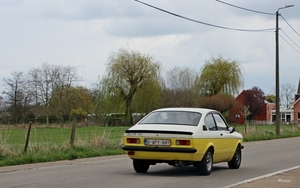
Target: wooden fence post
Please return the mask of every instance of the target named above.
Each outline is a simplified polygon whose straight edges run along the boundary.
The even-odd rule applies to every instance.
[[[74,117],[72,125],[72,127],[70,139],[70,144],[73,148],[74,146],[75,134],[76,130],[76,126],[77,122],[75,117]]]
[[[24,150],[25,155],[27,153],[27,149],[30,137],[31,127],[32,123],[30,120],[29,125],[29,126],[27,134],[26,142]]]

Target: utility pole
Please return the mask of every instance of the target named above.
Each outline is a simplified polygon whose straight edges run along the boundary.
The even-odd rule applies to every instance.
[[[276,135],[280,136],[280,118],[281,120],[280,113],[280,105],[279,88],[279,37],[278,39],[279,33],[278,20],[279,14],[279,10],[281,9],[290,8],[288,7],[292,7],[295,5],[285,5],[285,7],[283,7],[279,8],[276,12],[276,29],[275,33],[276,51],[276,61],[275,72],[276,78],[275,80],[276,84],[275,88],[276,86]]]

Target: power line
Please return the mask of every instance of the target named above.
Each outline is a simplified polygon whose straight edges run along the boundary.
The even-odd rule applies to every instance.
[[[230,6],[241,9],[248,11],[249,11],[262,14],[272,15],[276,15],[276,14],[264,12],[253,10],[245,8],[231,4],[218,0],[216,0],[216,1],[224,4]],[[287,22],[281,14],[279,14],[282,18],[289,26],[299,37],[300,35],[288,22]],[[300,49],[300,48],[286,33],[281,29],[280,29],[288,38],[292,43]],[[293,46],[284,38],[280,35],[281,38],[288,44],[293,48],[299,53],[299,50],[298,50]]]
[[[295,33],[300,37],[300,34],[287,22],[282,15],[280,15],[282,19],[286,22]]]
[[[215,1],[228,5],[229,6],[230,6],[244,10],[246,10],[252,12],[263,14],[271,15],[275,15],[277,14],[271,13],[263,12],[249,9],[242,7],[236,5],[230,4],[229,3],[218,0]],[[293,31],[300,37],[300,34],[286,21],[284,17],[280,14],[280,15],[284,21],[288,24]]]
[[[296,51],[300,54],[300,51],[298,50],[293,46],[284,38],[279,34],[280,37],[289,45]]]
[[[258,11],[245,8],[231,4],[218,0],[216,0],[216,1],[230,6],[244,10],[246,10],[252,12],[263,14],[270,15],[277,15],[274,13],[270,13]]]
[[[166,13],[183,19],[198,23],[205,25],[222,29],[231,30],[239,31],[252,32],[258,32],[271,31],[276,29],[274,28],[261,29],[255,30],[242,29],[236,28],[231,28],[223,26],[216,25],[200,21],[183,16],[180,15],[163,9],[159,8],[149,4],[143,2],[138,0],[135,0],[135,1],[150,7],[155,9]]]
[[[290,40],[292,43],[300,49],[300,46],[297,45],[285,32],[281,29],[280,29]]]

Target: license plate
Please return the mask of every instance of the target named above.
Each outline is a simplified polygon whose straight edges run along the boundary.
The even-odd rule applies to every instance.
[[[145,139],[145,142],[144,140],[145,145],[153,145],[166,146],[170,146],[171,144],[170,140],[164,140],[150,139]]]

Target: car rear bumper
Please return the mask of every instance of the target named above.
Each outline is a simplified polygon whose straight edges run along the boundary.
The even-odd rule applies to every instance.
[[[196,153],[197,151],[197,149],[193,148],[184,148],[160,147],[152,147],[136,146],[122,146],[122,149],[126,151],[138,151],[155,152],[160,152],[183,153]]]

